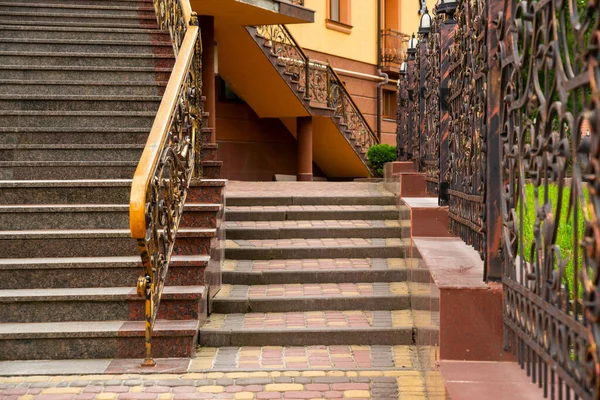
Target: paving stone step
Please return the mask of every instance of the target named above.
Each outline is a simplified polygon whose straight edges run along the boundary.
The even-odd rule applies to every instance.
[[[0,205],[0,225],[5,231],[53,229],[59,230],[72,229],[129,229],[129,203],[123,204],[104,204],[36,205]],[[223,207],[219,204],[213,204],[185,203],[182,226],[192,226],[191,221],[197,226],[209,227],[207,225],[216,223],[212,220]]]
[[[81,229],[77,230],[48,230],[0,231],[0,245],[3,250],[2,256],[6,258],[97,257],[118,256],[131,256],[139,254],[136,241],[131,238],[129,229]],[[182,228],[178,230],[175,248],[175,253],[183,255],[207,255],[216,233],[216,229],[188,228]]]
[[[64,288],[96,288],[132,286],[142,272],[140,255],[126,257],[98,257],[48,258],[34,259],[30,258],[16,259],[0,258],[0,290],[13,289]],[[181,256],[175,255],[171,259],[165,285],[172,286],[201,285],[205,284],[203,272],[206,268],[210,257],[206,255]]]
[[[79,321],[75,322],[31,323],[0,323],[0,360],[28,360],[75,359],[144,358],[144,345],[145,323],[141,321]],[[153,356],[158,357],[189,357],[193,352],[197,342],[198,320],[178,321],[156,320],[153,338]]]
[[[274,221],[297,220],[388,220],[407,219],[409,211],[405,205],[400,207],[388,205],[304,205],[278,206],[231,206],[227,202],[227,221]]]
[[[411,303],[407,282],[376,282],[374,283],[296,283],[261,285],[223,285],[220,291],[214,298],[213,311],[222,314],[254,312],[287,312],[321,310],[397,310],[410,309]]]
[[[74,180],[37,180],[0,180],[0,204],[8,205],[49,204],[129,204],[130,192],[132,179],[110,179],[96,180],[92,179]],[[220,203],[226,180],[202,180],[192,180],[187,201],[191,203]]]
[[[346,283],[369,282],[405,282],[408,277],[410,265],[418,263],[417,259],[399,258],[384,259],[380,258],[340,258],[336,259],[244,260],[225,260],[223,267],[223,283],[235,285],[250,285],[283,284],[292,282],[313,283]],[[411,270],[411,279],[416,280],[415,272],[420,270]],[[429,275],[422,274],[421,280],[429,279]]]
[[[254,195],[245,195],[239,192],[232,195],[228,195],[227,200],[228,206],[271,206],[314,205],[396,205],[396,197],[388,195],[374,195],[366,196],[362,195],[344,196],[335,196],[324,194],[318,196],[302,195],[274,195],[264,194],[260,196]]]
[[[43,52],[62,52],[67,53],[71,52],[90,53],[123,53],[125,54],[135,52],[149,53],[154,51],[158,54],[173,55],[173,49],[171,41],[162,39],[162,41],[154,40],[145,40],[141,41],[127,40],[95,40],[73,39],[45,39],[23,38],[5,38],[0,35],[0,51]],[[2,7],[0,4],[0,12],[2,12]]]
[[[355,344],[380,345],[410,345],[413,340],[413,319],[411,310],[381,311],[366,311],[362,310],[334,311],[321,311],[282,313],[215,314],[210,315],[206,324],[200,329],[199,342],[201,346],[217,347],[224,346],[297,346],[322,345],[351,345]]]
[[[342,237],[365,238],[394,238],[410,236],[410,220],[312,220],[303,221],[293,220],[289,221],[230,221],[226,223],[227,239],[278,239],[301,238],[338,238]]]
[[[172,54],[134,53],[127,54],[119,53],[111,53],[71,52],[67,53],[61,52],[36,52],[0,51],[0,60],[3,65],[7,65],[71,67],[75,66],[86,67],[119,67],[172,68],[174,61],[174,57]],[[91,79],[88,83],[93,84],[95,80]],[[87,29],[103,29],[101,28],[84,28]]]
[[[69,82],[74,81],[90,81],[94,79],[101,81],[109,81],[122,82],[129,81],[148,82],[150,83],[168,81],[171,73],[171,67],[136,67],[100,66],[42,65],[0,65],[0,80],[20,80],[24,81],[45,80]],[[85,126],[94,126],[92,125],[82,125]]]
[[[365,258],[375,256],[383,258],[394,258],[403,257],[408,254],[408,244],[401,239],[374,239],[352,238],[333,238],[329,239],[290,239],[268,240],[227,240],[226,244],[225,255],[227,259],[238,260],[298,259],[315,258]]]
[[[110,81],[106,82],[90,81],[40,81],[2,80],[0,82],[6,95],[15,95],[15,96],[35,94],[41,96],[92,96],[100,94],[107,96],[161,96],[164,92],[167,82],[146,82],[142,81],[136,82],[118,82]]]
[[[139,161],[0,161],[0,180],[53,180],[66,179],[71,180],[112,179],[125,179],[133,177]]]
[[[29,111],[7,110],[0,110],[0,125],[7,127],[46,127],[53,126],[60,127],[66,125],[74,127],[83,126],[88,126],[118,128],[139,128],[143,126],[148,127],[149,132],[156,115],[154,111],[137,112],[123,111],[125,112],[113,111]]]
[[[0,144],[0,158],[4,161],[60,161],[64,160],[83,161],[138,161],[144,148],[144,144],[85,144],[81,145],[67,144]]]
[[[73,321],[102,321],[117,320],[140,321],[145,319],[144,312],[145,299],[137,295],[135,285],[136,280],[131,280],[129,287],[77,288],[12,289],[0,290],[0,323],[64,322]],[[206,306],[206,288],[202,286],[172,286],[164,288],[158,313],[158,318],[169,320],[197,320],[205,318]]]
[[[0,95],[0,110],[29,111],[86,111],[90,110],[108,112],[156,112],[162,99],[162,96],[108,96],[100,92],[95,96],[91,95],[85,96],[45,95],[41,95],[37,94],[33,95]]]
[[[86,40],[119,40],[128,38],[135,41],[144,40],[157,39],[163,41],[170,41],[170,36],[167,31],[147,29],[99,28],[71,27],[45,26],[29,26],[7,25],[0,25],[0,37],[17,39],[21,38],[34,39],[71,39],[75,38]]]

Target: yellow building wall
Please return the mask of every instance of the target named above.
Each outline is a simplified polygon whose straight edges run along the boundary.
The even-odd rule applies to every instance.
[[[412,35],[413,31],[416,34],[418,30],[420,19],[419,11],[420,9],[420,0],[398,0],[400,3],[400,24],[399,31],[408,35]],[[438,0],[427,0],[427,6],[430,14],[433,16],[432,11]]]
[[[377,64],[377,0],[351,0],[351,19],[352,31],[348,34],[327,28],[325,23],[327,12],[327,0],[305,0],[305,7],[315,10],[315,22],[311,24],[296,24],[287,26],[295,38],[302,47],[313,50],[375,65]]]

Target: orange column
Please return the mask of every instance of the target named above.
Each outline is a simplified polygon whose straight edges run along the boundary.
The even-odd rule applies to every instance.
[[[297,117],[297,159],[298,163],[297,176],[297,181],[313,181],[313,172],[312,168],[313,162],[313,153],[312,140],[313,130],[312,117]]]
[[[216,143],[216,106],[215,61],[214,28],[214,16],[199,16],[202,39],[203,54],[202,59],[202,66],[203,94],[206,98],[204,105],[204,111],[209,113],[208,118],[208,127],[213,128],[211,139],[211,143]]]

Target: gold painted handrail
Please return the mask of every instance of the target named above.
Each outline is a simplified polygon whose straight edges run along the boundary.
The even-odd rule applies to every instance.
[[[152,356],[152,334],[187,193],[192,178],[199,173],[200,151],[200,135],[202,110],[201,97],[202,82],[201,75],[201,63],[202,51],[198,18],[192,11],[188,0],[153,0],[161,29],[168,29],[171,35],[174,51],[177,57],[160,105],[133,179],[130,198],[130,225],[131,237],[136,239],[141,257],[144,274],[137,279],[137,294],[145,298],[146,338],[146,355],[142,366],[155,366]]]

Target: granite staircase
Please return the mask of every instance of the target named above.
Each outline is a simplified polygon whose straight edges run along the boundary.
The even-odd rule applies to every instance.
[[[173,66],[174,56],[169,33],[158,29],[152,0],[0,0],[0,215],[0,360],[103,358],[142,358],[144,354],[144,301],[136,295],[135,284],[141,270],[138,248],[129,231],[129,193],[133,176]],[[189,357],[196,345],[199,323],[206,318],[208,295],[206,275],[212,261],[211,250],[217,245],[225,181],[218,179],[220,164],[216,159],[216,145],[207,143],[203,149],[203,177],[192,185],[160,309],[154,333],[154,357]],[[203,128],[203,141],[208,141],[212,129]],[[219,277],[215,278],[213,292],[218,291]]]
[[[412,257],[409,244],[410,232],[409,209],[405,206],[397,206],[395,197],[376,184],[342,183],[315,183],[285,187],[285,183],[235,183],[228,189],[226,219],[227,237],[222,289],[214,300],[213,313],[200,331],[199,344],[205,347],[215,347],[224,358],[208,368],[242,368],[243,360],[229,360],[227,355],[238,354],[241,347],[251,354],[255,346],[281,346],[285,348],[297,346],[332,346],[353,345],[390,346],[415,344],[416,329],[430,330],[436,335],[435,328],[417,326],[418,315],[431,300],[431,294],[422,290],[417,280],[426,281],[427,277],[410,276]],[[238,189],[253,185],[270,188],[267,192]],[[353,187],[369,188],[368,195],[350,193]],[[295,365],[300,370],[307,365]]]

